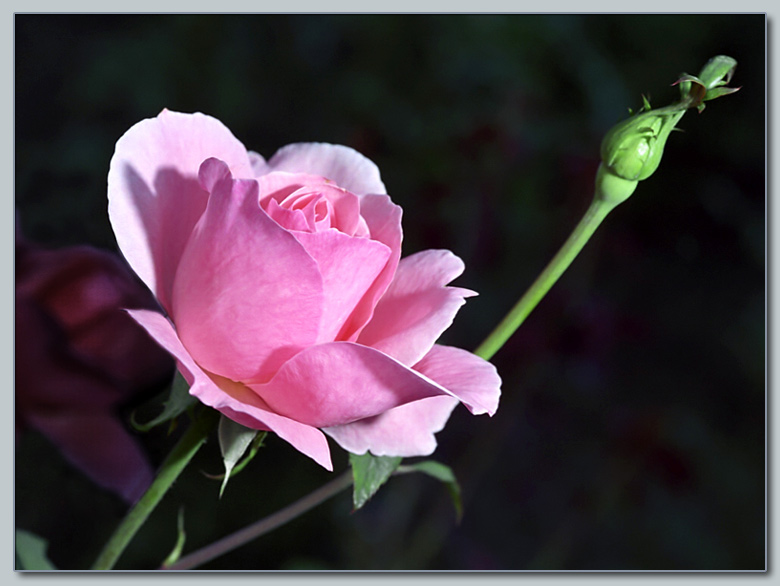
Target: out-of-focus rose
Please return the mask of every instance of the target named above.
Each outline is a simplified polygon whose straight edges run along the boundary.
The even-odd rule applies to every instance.
[[[401,259],[401,209],[387,196],[376,165],[349,147],[316,143],[294,144],[281,149],[268,161],[245,148],[220,121],[202,114],[183,114],[164,110],[158,117],[137,123],[118,141],[108,176],[109,215],[122,253],[159,300],[167,315],[148,311],[130,312],[177,359],[194,397],[247,427],[272,431],[328,469],[332,468],[325,432],[349,452],[402,456],[428,455],[436,448],[434,433],[442,429],[459,400],[474,414],[494,413],[499,401],[500,379],[493,365],[464,350],[434,344],[472,291],[445,286],[463,271],[463,262],[447,250],[429,250]]]
[[[84,246],[48,251],[24,240],[17,232],[16,249],[15,328],[15,393],[17,433],[27,426],[40,432],[59,448],[65,457],[97,483],[132,501],[141,495],[152,479],[152,470],[141,447],[116,416],[116,409],[135,395],[159,388],[171,380],[175,364],[124,311],[123,307],[154,308],[157,303],[117,255]]]

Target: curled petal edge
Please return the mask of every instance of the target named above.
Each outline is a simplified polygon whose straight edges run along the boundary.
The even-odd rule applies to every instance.
[[[227,416],[248,427],[259,429],[270,430],[329,471],[333,469],[326,437],[320,430],[272,412],[263,401],[250,390],[243,385],[215,375],[210,375],[198,366],[180,341],[172,323],[160,313],[146,310],[129,310],[128,313],[162,346],[178,360],[179,368],[187,372],[182,373],[191,385],[190,394],[196,397],[205,404],[216,409]]]

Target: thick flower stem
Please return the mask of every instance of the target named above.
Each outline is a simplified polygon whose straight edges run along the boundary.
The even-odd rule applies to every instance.
[[[162,569],[173,570],[185,570],[195,568],[211,560],[253,540],[283,525],[339,493],[353,484],[353,471],[349,470],[345,473],[292,504],[228,536],[182,558],[175,563]]]
[[[618,203],[599,197],[595,197],[589,208],[564,244],[527,291],[499,324],[473,353],[488,361],[500,349],[523,322],[568,267],[607,215]]]
[[[202,409],[200,414],[192,423],[163,463],[154,481],[141,498],[133,507],[116,530],[93,565],[92,570],[111,570],[126,547],[176,479],[200,448],[216,425],[218,420],[218,412],[212,409]]]

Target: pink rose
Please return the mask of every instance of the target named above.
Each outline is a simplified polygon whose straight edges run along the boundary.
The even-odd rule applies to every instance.
[[[66,458],[98,484],[120,494],[132,502],[143,494],[154,476],[144,451],[117,417],[116,411],[120,405],[137,395],[160,389],[169,382],[174,370],[173,360],[123,311],[123,307],[157,307],[154,299],[117,255],[85,246],[46,250],[24,240],[17,232],[16,249],[15,328],[15,403],[18,432],[28,427],[37,430],[58,447]]]
[[[167,315],[146,311],[130,312],[176,359],[196,398],[247,427],[272,431],[323,466],[332,469],[326,433],[349,452],[402,456],[429,455],[437,446],[433,434],[442,429],[459,400],[474,414],[496,412],[501,382],[493,365],[464,350],[434,344],[472,291],[445,286],[463,271],[463,262],[447,250],[429,250],[401,259],[401,209],[387,196],[376,165],[352,149],[328,144],[290,144],[267,161],[245,148],[220,121],[202,114],[183,114],[164,110],[158,117],[137,123],[118,141],[108,176],[109,215],[121,250],[134,269],[155,294]]]

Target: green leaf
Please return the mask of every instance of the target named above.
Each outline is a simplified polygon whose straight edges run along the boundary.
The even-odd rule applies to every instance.
[[[414,471],[423,473],[439,480],[445,484],[455,507],[458,522],[460,522],[463,512],[460,487],[451,468],[445,465],[435,461],[430,460],[416,463],[403,467],[405,471]]]
[[[375,456],[367,452],[363,455],[350,454],[350,463],[352,467],[354,481],[353,490],[353,502],[354,510],[360,509],[377,491],[400,465],[402,457],[389,457]]]
[[[163,403],[163,412],[148,423],[143,424],[136,422],[134,416],[131,416],[131,423],[135,429],[145,432],[167,421],[174,419],[193,405],[197,403],[197,399],[189,394],[189,385],[178,370],[173,381],[168,400]]]
[[[177,540],[172,551],[171,552],[162,563],[162,567],[166,568],[172,565],[178,561],[182,553],[186,538],[186,533],[184,527],[184,511],[183,507],[179,509],[177,524]]]
[[[16,561],[17,569],[21,570],[46,571],[56,571],[57,569],[46,556],[47,541],[40,537],[30,532],[20,529],[16,529],[15,543],[16,549]]]
[[[225,473],[220,490],[220,498],[221,498],[232,471],[236,465],[250,446],[258,433],[258,430],[251,429],[239,424],[224,416],[222,416],[219,423],[218,432],[219,442],[225,468]]]

